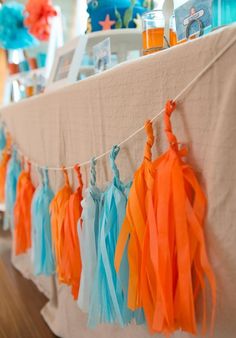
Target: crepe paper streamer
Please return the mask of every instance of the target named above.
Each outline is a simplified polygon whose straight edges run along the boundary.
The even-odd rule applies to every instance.
[[[201,187],[191,166],[185,163],[183,159],[187,153],[186,148],[179,149],[178,142],[175,135],[173,134],[170,119],[171,115],[177,106],[174,102],[170,101],[166,103],[166,109],[164,117],[165,130],[169,144],[169,150],[159,160],[158,168],[155,172],[154,182],[156,219],[158,236],[156,256],[157,260],[157,291],[161,300],[160,304],[155,309],[153,324],[154,331],[164,327],[168,333],[178,329],[195,334],[197,330],[195,308],[198,294],[202,293],[203,309],[202,333],[204,336],[206,329],[206,279],[208,280],[212,294],[212,315],[211,322],[213,327],[216,302],[216,284],[214,275],[207,256],[204,234],[204,220],[206,212],[206,199]]]
[[[207,257],[203,228],[204,219],[206,208],[206,199],[192,168],[182,160],[188,154],[185,148],[179,149],[178,142],[172,131],[170,117],[175,108],[175,102],[169,101],[166,105],[166,109],[164,118],[165,124],[165,129],[170,146],[168,151],[155,161],[150,163],[150,176],[144,179],[146,186],[142,191],[142,181],[138,180],[140,171],[136,172],[128,203],[126,218],[120,234],[116,250],[115,265],[118,271],[125,244],[130,236],[128,244],[130,272],[129,306],[138,306],[137,298],[143,305],[150,332],[159,332],[168,335],[179,329],[196,335],[196,317],[195,310],[197,297],[201,291],[203,304],[202,335],[206,333],[206,286],[205,277],[209,280],[212,294],[212,313],[211,322],[213,328],[216,302],[216,289],[215,278]],[[136,246],[132,244],[132,239],[136,239]],[[140,257],[136,266],[134,262]],[[147,159],[151,159],[149,152]],[[136,286],[134,293],[132,286]]]
[[[43,41],[48,41],[50,35],[51,27],[51,21],[52,17],[57,16],[57,12],[53,6],[52,7],[52,2],[49,0],[28,0],[27,5],[26,3],[25,11],[26,15],[25,24],[29,29],[30,33],[35,36],[38,40]]]
[[[27,28],[24,25],[24,6],[16,2],[4,2],[0,9],[0,44],[4,49],[11,50],[26,48],[36,46],[38,43],[36,39],[29,33]]]
[[[73,169],[75,169],[78,179],[79,184],[78,187],[74,193],[70,195],[69,201],[66,208],[65,219],[62,226],[61,231],[61,237],[64,238],[63,244],[60,248],[61,253],[61,263],[63,270],[63,276],[61,276],[61,281],[71,286],[71,291],[74,298],[76,301],[78,298],[78,294],[80,285],[80,281],[82,266],[80,248],[79,239],[77,229],[77,224],[80,218],[81,218],[82,210],[81,202],[83,198],[82,196],[83,186],[82,176],[80,171],[80,167],[78,165]]]
[[[14,210],[15,235],[15,251],[16,255],[22,254],[27,252],[27,250],[31,248],[31,205],[35,189],[31,181],[31,166],[28,161],[28,169],[22,171],[19,177],[17,184],[16,200]]]
[[[65,183],[64,185],[55,196],[52,201],[50,205],[50,210],[52,230],[52,235],[53,245],[56,263],[56,268],[59,280],[59,281],[63,281],[63,272],[62,259],[61,254],[64,243],[64,238],[62,235],[62,230],[69,201],[70,197],[72,194],[72,190],[70,185],[67,171],[63,168],[64,177]]]
[[[125,192],[125,185],[120,181],[119,172],[117,167],[115,161],[120,149],[118,146],[114,146],[110,154],[110,161],[114,177],[112,182],[103,195],[103,203],[99,220],[99,229],[97,251],[97,263],[90,303],[88,323],[89,327],[95,327],[100,323],[118,323],[123,326],[129,323],[132,317],[132,313],[127,308],[127,301],[124,294],[121,281],[114,268],[114,257],[117,237],[124,219],[127,199]],[[128,270],[124,272],[128,274]]]
[[[148,184],[152,180],[153,168],[151,151],[154,141],[153,131],[151,122],[147,120],[145,127],[147,138],[143,162],[140,167],[135,173],[133,183],[130,192],[127,206],[125,219],[120,232],[117,244],[115,256],[115,267],[118,272],[120,270],[120,266],[125,249],[128,241],[129,278],[128,295],[128,307],[133,311],[142,307],[144,308],[145,315],[150,331],[152,326],[152,318],[150,319],[150,313],[153,313],[152,285],[155,285],[155,278],[150,275],[150,284],[145,283],[141,275],[141,272],[143,268],[143,246],[146,229],[147,209]]]
[[[1,151],[5,148],[6,144],[6,137],[4,129],[4,127],[2,124],[0,127],[0,151]]]
[[[32,203],[31,211],[32,215],[32,239],[33,255],[34,271],[36,275],[44,275],[48,276],[52,275],[55,271],[55,264],[52,246],[51,223],[49,208],[50,204],[54,197],[54,194],[49,185],[48,174],[47,168],[41,171],[41,179],[42,183],[38,187],[35,192]]]
[[[85,192],[85,196],[82,202],[82,210],[81,220],[78,221],[78,231],[80,246],[81,253],[82,267],[78,304],[81,309],[85,312],[89,312],[89,306],[91,297],[92,289],[96,267],[97,257],[97,246],[99,225],[99,221],[101,210],[102,201],[103,193],[96,185],[96,160],[92,158],[90,165],[90,181],[88,189]]]
[[[6,178],[5,191],[5,203],[6,209],[4,217],[4,230],[8,230],[9,229],[13,230],[14,226],[14,207],[16,199],[16,192],[18,179],[20,175],[21,171],[21,164],[18,158],[17,157],[17,153],[16,149],[13,149],[12,157],[9,161],[7,168]]]
[[[0,203],[4,203],[5,201],[5,186],[6,180],[7,166],[9,161],[11,157],[10,153],[11,145],[11,141],[10,134],[7,134],[6,144],[4,149],[3,150],[1,155],[0,166]]]

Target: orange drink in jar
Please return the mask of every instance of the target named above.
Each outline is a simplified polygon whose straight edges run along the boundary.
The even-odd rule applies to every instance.
[[[156,52],[164,48],[164,31],[165,23],[164,16],[162,10],[153,10],[153,11],[146,13],[142,16],[142,26],[143,30],[142,34],[143,48],[143,54],[145,55],[150,54],[154,52]]]

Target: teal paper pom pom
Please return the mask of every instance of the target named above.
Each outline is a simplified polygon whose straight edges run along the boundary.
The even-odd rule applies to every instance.
[[[3,4],[0,8],[0,46],[8,50],[21,49],[25,48],[32,47],[38,44],[37,40],[29,33],[27,28],[24,25],[24,6],[18,3],[14,2],[8,2]]]

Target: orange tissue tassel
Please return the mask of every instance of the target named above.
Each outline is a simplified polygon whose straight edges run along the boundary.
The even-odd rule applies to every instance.
[[[15,235],[15,251],[16,255],[28,252],[26,251],[31,248],[31,204],[33,196],[35,189],[31,181],[31,166],[28,162],[28,169],[21,172],[20,176],[19,176],[17,184],[16,199],[14,210]]]
[[[71,194],[72,194],[72,190],[70,185],[67,171],[65,169],[63,170],[64,174],[65,184],[55,196],[52,201],[50,205],[51,222],[52,230],[52,240],[55,254],[57,271],[59,280],[63,280],[64,273],[63,272],[62,257],[61,257],[64,245],[65,238],[62,235],[63,222],[64,223],[66,212]]]
[[[150,333],[157,332],[169,335],[179,329],[193,334],[197,334],[196,315],[196,305],[197,297],[202,293],[202,335],[206,332],[207,313],[206,308],[206,278],[211,288],[212,303],[211,328],[213,327],[216,303],[216,284],[214,275],[207,256],[204,234],[204,221],[206,210],[206,199],[193,170],[183,159],[187,154],[186,148],[179,149],[178,143],[171,126],[170,117],[176,106],[174,102],[170,101],[166,104],[164,120],[166,134],[170,145],[168,151],[144,168],[145,161],[135,175],[127,206],[126,217],[117,244],[115,260],[115,266],[118,271],[127,239],[128,241],[128,254],[130,271],[128,303],[129,307],[133,309],[143,306]],[[150,154],[146,159],[150,159]]]
[[[82,178],[79,165],[75,166],[75,170],[77,174],[79,185],[75,192],[71,195],[66,209],[65,221],[64,222],[61,231],[61,236],[64,237],[64,247],[61,248],[61,253],[63,269],[63,277],[62,281],[67,284],[71,286],[71,291],[75,300],[79,297],[78,296],[82,266],[79,241],[77,229],[78,223],[80,219],[82,211],[82,205],[81,207],[83,185]]]
[[[146,258],[148,248],[144,246],[144,240],[147,235],[147,226],[146,222],[149,209],[148,202],[152,207],[150,188],[148,187],[152,184],[153,178],[153,172],[154,166],[152,160],[151,148],[152,148],[154,141],[153,131],[151,122],[147,120],[145,127],[147,138],[143,163],[135,173],[133,183],[130,192],[126,212],[126,216],[118,239],[115,257],[115,267],[118,272],[120,266],[123,254],[126,246],[126,242],[128,241],[128,257],[130,273],[129,272],[128,307],[133,311],[142,307],[144,308],[145,315],[150,332],[152,332],[152,321],[154,310],[154,306],[155,276]]]

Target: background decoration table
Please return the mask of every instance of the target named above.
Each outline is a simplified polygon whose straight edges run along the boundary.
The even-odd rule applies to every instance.
[[[141,58],[135,61],[124,63],[110,70],[54,92],[35,97],[1,109],[1,115],[20,150],[32,160],[42,165],[52,166],[71,165],[77,162],[83,162],[111,148],[113,144],[120,142],[143,124],[146,118],[151,118],[162,109],[167,99],[175,97],[212,59],[236,34],[236,26],[231,26],[204,37],[159,53]],[[189,161],[196,170],[207,194],[209,207],[206,225],[206,230],[209,255],[217,277],[217,312],[214,338],[234,338],[236,330],[234,315],[236,311],[236,253],[235,249],[236,237],[236,159],[235,155],[236,127],[235,101],[236,93],[236,68],[235,63],[236,45],[234,44],[199,81],[178,106],[177,110],[173,115],[173,125],[179,140],[187,143],[190,150]],[[27,278],[31,278],[43,292],[51,299],[41,312],[50,327],[58,336],[66,338],[114,337],[141,338],[150,337],[145,327],[136,327],[132,325],[125,329],[114,326],[101,326],[94,331],[86,329],[86,315],[81,312],[73,300],[67,287],[62,285],[58,286],[51,279],[43,277],[37,278],[33,276],[29,255],[12,257],[13,263]],[[118,161],[122,179],[129,179],[142,160],[143,148],[145,137],[144,133],[139,133],[122,148]],[[102,185],[111,178],[111,174],[106,159],[98,162],[98,184]],[[155,153],[161,153],[166,147],[161,118],[154,125],[158,141]],[[57,189],[62,181],[62,174],[58,172],[50,172],[50,178],[53,188]],[[87,182],[89,168],[83,168],[83,177]],[[178,332],[174,337],[181,338],[190,337]]]

